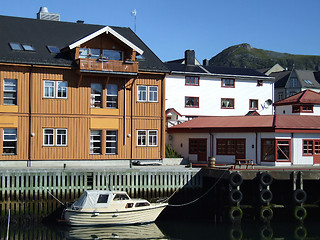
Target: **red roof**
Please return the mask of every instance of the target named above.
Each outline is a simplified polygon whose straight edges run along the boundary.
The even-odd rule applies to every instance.
[[[263,132],[286,131],[305,130],[309,131],[315,130],[320,131],[320,116],[312,116],[290,115],[264,115],[262,116],[224,116],[202,117],[197,118],[180,124],[169,128],[167,132],[237,132]]]
[[[298,104],[320,104],[320,93],[318,93],[308,89],[308,90],[303,91],[298,93],[294,95],[274,103],[275,106],[287,105]]]

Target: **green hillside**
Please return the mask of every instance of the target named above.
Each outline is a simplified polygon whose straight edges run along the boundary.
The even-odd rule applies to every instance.
[[[224,50],[220,53],[214,57],[209,60],[209,64],[214,66],[227,67],[238,67],[242,68],[244,67],[256,69],[268,68],[271,67],[277,63],[285,68],[292,69],[293,65],[294,65],[296,69],[309,70],[320,70],[320,56],[304,55],[294,55],[292,54],[275,52],[251,47],[250,44],[245,43],[233,46],[232,46]]]

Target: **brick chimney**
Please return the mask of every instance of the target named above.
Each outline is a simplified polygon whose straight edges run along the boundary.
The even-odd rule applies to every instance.
[[[195,51],[193,50],[186,50],[185,53],[185,64],[188,65],[195,65]]]

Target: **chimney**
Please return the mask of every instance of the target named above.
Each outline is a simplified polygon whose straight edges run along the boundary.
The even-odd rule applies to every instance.
[[[77,22],[75,23],[82,24],[85,22],[83,20],[77,20]]]
[[[204,59],[203,62],[203,66],[209,66],[209,59]]]
[[[195,51],[193,50],[186,50],[185,53],[185,64],[188,65],[195,65]]]
[[[40,9],[38,13],[37,14],[37,19],[46,20],[56,21],[60,21],[60,14],[56,13],[50,13],[48,12],[48,8],[46,7],[40,7]]]

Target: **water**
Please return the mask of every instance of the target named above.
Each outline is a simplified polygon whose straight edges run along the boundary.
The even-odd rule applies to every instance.
[[[58,240],[77,239],[166,239],[228,239],[232,240],[235,239],[278,239],[320,239],[320,227],[319,222],[305,222],[303,225],[296,222],[273,222],[266,224],[255,222],[248,222],[240,224],[217,224],[207,221],[185,221],[174,221],[159,221],[153,224],[140,225],[134,226],[102,227],[69,227],[62,225],[45,225],[41,224],[22,226],[12,225],[10,232],[10,239],[43,239],[41,240],[50,239]],[[1,225],[1,240],[5,238],[6,233],[5,226]]]

